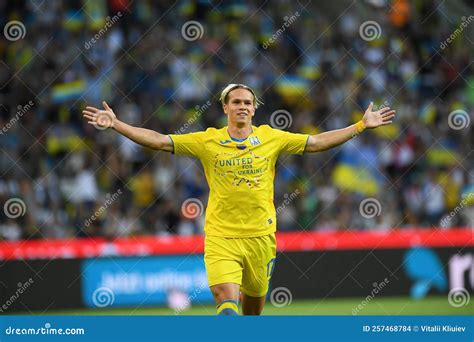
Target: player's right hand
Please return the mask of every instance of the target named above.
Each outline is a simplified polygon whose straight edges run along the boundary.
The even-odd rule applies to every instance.
[[[113,128],[116,120],[117,119],[115,114],[105,101],[103,101],[104,111],[91,106],[87,106],[85,110],[83,110],[83,117],[88,120],[88,124],[92,124],[97,128],[103,130],[109,128]]]

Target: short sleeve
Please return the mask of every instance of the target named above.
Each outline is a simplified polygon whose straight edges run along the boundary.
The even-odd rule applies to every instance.
[[[180,155],[185,155],[200,158],[202,157],[205,150],[204,143],[205,132],[194,132],[196,133],[180,134],[170,134],[169,136],[173,143],[173,153]]]
[[[290,154],[302,154],[304,153],[309,136],[308,134],[304,134],[294,133],[283,131],[277,129],[273,129],[276,138],[280,143],[280,152]]]

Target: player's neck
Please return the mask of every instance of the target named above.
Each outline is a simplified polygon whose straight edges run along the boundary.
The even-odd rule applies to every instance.
[[[250,123],[249,125],[243,126],[242,127],[229,125],[227,129],[228,134],[233,138],[239,139],[243,139],[248,137],[252,132],[252,127]]]

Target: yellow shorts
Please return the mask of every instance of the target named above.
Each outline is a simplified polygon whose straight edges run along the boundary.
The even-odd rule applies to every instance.
[[[265,236],[249,238],[226,238],[214,236],[206,236],[205,241],[205,250],[204,257],[209,286],[225,283],[236,283],[241,285],[241,291],[247,295],[254,297],[260,297],[265,296],[268,290],[269,282],[274,268],[276,253],[276,238],[274,233]]]

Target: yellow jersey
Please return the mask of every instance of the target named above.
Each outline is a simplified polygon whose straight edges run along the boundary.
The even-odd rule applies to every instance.
[[[235,139],[228,134],[227,126],[221,129],[209,128],[205,131],[179,135],[173,134],[169,135],[174,145],[174,153],[178,155],[184,155],[196,157],[201,161],[210,190],[208,205],[206,210],[205,225],[205,233],[210,236],[233,237],[255,237],[267,235],[276,231],[276,215],[273,201],[274,187],[275,164],[280,153],[303,154],[309,136],[305,134],[297,134],[274,129],[266,124],[258,127],[252,125],[252,133],[245,139]]]

